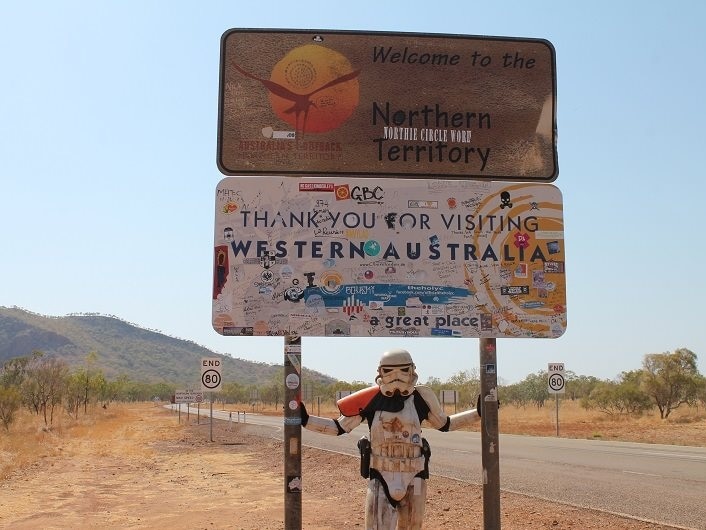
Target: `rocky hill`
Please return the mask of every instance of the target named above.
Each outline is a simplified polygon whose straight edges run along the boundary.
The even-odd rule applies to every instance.
[[[168,336],[154,330],[145,329],[113,316],[94,314],[75,314],[59,317],[45,316],[14,307],[10,308],[0,306],[0,366],[9,359],[30,355],[35,350],[43,351],[45,355],[63,358],[72,366],[84,363],[88,353],[97,352],[99,366],[109,379],[123,374],[136,381],[163,381],[175,383],[192,383],[200,378],[199,362],[202,357],[222,357],[224,379],[242,384],[265,384],[281,373],[282,366],[244,360],[216,353],[193,342]],[[334,378],[304,368],[307,380],[326,384],[335,382]]]

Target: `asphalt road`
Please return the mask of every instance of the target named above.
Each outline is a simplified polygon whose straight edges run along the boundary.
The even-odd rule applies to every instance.
[[[618,514],[687,529],[706,530],[706,448],[509,435],[500,435],[500,482],[502,490]],[[443,433],[425,428],[424,433],[432,448],[430,472],[480,485],[482,475],[480,434],[467,432]],[[356,441],[367,432],[367,425],[363,424],[349,434],[338,437],[322,435],[302,429],[302,441],[304,445],[357,456]],[[282,439],[283,418],[245,414],[245,422],[252,425],[264,425],[272,428],[272,435]],[[244,418],[214,410],[214,418],[236,421]],[[207,421],[209,412],[207,404],[201,409],[202,421]]]

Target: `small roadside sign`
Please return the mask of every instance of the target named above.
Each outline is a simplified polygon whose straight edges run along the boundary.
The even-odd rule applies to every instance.
[[[175,403],[199,403],[203,402],[203,392],[199,391],[186,390],[182,391],[175,391]]]
[[[346,390],[338,390],[340,391],[336,391],[336,401],[337,401],[347,396],[351,395],[354,391]]]
[[[440,400],[442,404],[454,404],[458,403],[459,399],[459,392],[455,390],[440,390]]]
[[[565,372],[564,363],[548,363],[548,392],[551,394],[565,394]]]
[[[221,370],[222,362],[220,358],[201,358],[201,379],[202,389],[205,391],[216,391],[220,389],[222,379]]]

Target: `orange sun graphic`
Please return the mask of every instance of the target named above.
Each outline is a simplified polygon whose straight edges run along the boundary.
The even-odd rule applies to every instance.
[[[269,80],[258,78],[234,63],[236,70],[247,77],[260,81],[268,91],[272,109],[279,118],[294,127],[295,131],[320,133],[338,128],[352,115],[359,102],[359,70],[354,70],[346,57],[337,52],[319,45],[310,44],[295,48],[289,52],[274,66]]]

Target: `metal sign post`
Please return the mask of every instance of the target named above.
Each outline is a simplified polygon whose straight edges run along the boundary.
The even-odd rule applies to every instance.
[[[481,371],[480,375],[481,393],[481,434],[483,479],[483,500],[484,530],[500,530],[500,488],[499,455],[498,403],[497,394],[497,371],[496,338],[480,339],[480,363]]]
[[[214,395],[212,391],[210,394],[210,425],[209,429],[210,433],[210,437],[209,438],[210,442],[213,442],[213,405]]]
[[[558,394],[555,394],[555,404],[556,424],[556,435],[558,438],[560,434],[559,423],[559,399]]]
[[[284,472],[285,487],[284,492],[284,508],[285,530],[302,530],[302,487],[301,464],[301,415],[300,411],[301,395],[301,336],[288,334],[285,337],[284,360]]]

